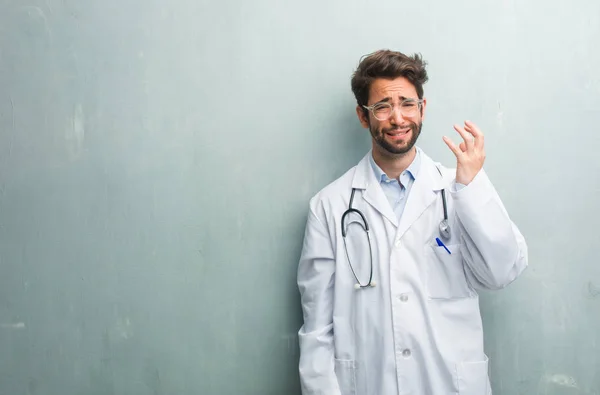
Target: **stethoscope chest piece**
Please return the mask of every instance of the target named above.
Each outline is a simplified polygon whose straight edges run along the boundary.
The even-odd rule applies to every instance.
[[[451,232],[448,219],[448,210],[446,197],[446,193],[445,188],[441,190],[443,209],[443,220],[440,222],[439,227],[440,236],[446,241],[450,240]],[[441,171],[438,167],[439,174],[442,175]]]
[[[450,238],[450,227],[448,223],[448,219],[445,218],[440,222],[439,227],[439,232],[441,237],[445,240],[449,240]]]

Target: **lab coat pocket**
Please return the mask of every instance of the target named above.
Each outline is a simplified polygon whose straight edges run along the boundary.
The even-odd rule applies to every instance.
[[[437,246],[428,246],[426,251],[427,261],[427,286],[429,297],[433,299],[447,299],[466,298],[472,296],[471,290],[466,278],[464,270],[464,266],[460,249],[460,244],[446,245],[450,253],[443,247]]]
[[[340,389],[342,395],[356,395],[356,383],[355,360],[343,360],[335,359],[335,372],[338,382]]]
[[[488,359],[486,355],[485,360],[473,362],[462,362],[457,365],[459,395],[491,395],[491,388],[488,373]]]

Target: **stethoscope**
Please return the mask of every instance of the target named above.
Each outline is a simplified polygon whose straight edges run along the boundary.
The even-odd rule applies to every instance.
[[[348,208],[343,214],[341,220],[341,227],[345,251],[350,268],[356,281],[355,289],[361,289],[367,287],[376,287],[376,282],[372,280],[373,274],[373,258],[369,227],[367,220],[363,213],[359,210],[352,207],[355,193],[358,188],[352,188],[352,190]],[[349,256],[346,242],[347,228],[345,224],[346,217],[352,213],[357,213],[361,219],[362,223],[354,220],[362,227],[366,234],[369,246],[370,260],[370,270],[369,279],[367,283],[363,285],[358,278],[352,264]],[[441,238],[447,241],[450,239],[451,231],[448,221],[447,205],[446,198],[445,189],[441,189],[443,208],[443,219],[439,225],[439,231]],[[442,175],[441,170],[437,166],[438,172]]]

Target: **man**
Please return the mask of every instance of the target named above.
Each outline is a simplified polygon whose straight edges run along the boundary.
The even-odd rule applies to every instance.
[[[352,78],[352,89],[357,101],[356,113],[362,126],[369,129],[372,137],[372,148],[359,164],[319,192],[311,201],[298,275],[304,319],[299,335],[301,353],[299,369],[303,395],[394,395],[399,394],[430,395],[489,395],[488,359],[484,352],[482,327],[477,290],[503,288],[516,279],[527,265],[527,248],[524,238],[511,220],[483,168],[485,156],[484,137],[477,125],[469,121],[453,127],[463,140],[457,147],[447,136],[443,140],[457,158],[456,169],[448,169],[433,161],[415,144],[421,131],[427,103],[423,96],[423,84],[429,79],[421,56],[383,50],[374,53],[362,60]]]

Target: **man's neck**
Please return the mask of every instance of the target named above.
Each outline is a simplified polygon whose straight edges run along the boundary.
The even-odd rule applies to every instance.
[[[416,154],[416,149],[414,146],[410,151],[404,154],[396,154],[382,153],[378,150],[374,148],[373,151],[373,158],[375,162],[390,179],[398,179],[401,173],[408,168],[415,158]]]

